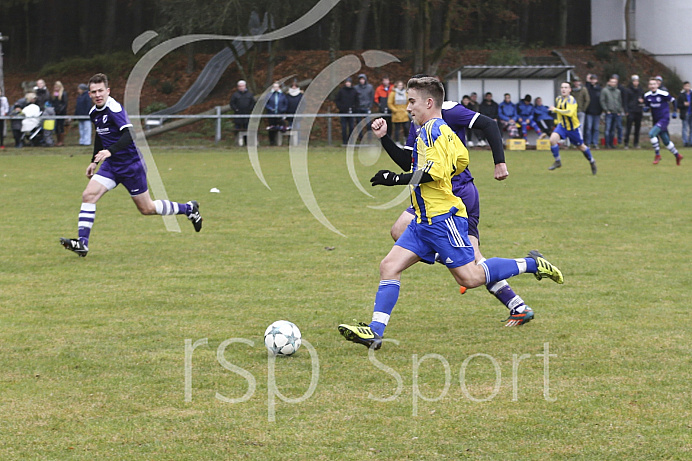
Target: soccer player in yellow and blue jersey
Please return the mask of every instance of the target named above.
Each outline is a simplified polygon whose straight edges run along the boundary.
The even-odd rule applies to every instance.
[[[460,285],[471,288],[502,280],[526,272],[532,273],[539,279],[546,277],[563,284],[563,274],[533,249],[527,258],[512,259],[492,258],[476,264],[474,250],[468,237],[468,220],[464,202],[452,192],[451,178],[465,170],[469,160],[468,151],[456,134],[442,118],[441,110],[444,97],[444,89],[440,81],[429,76],[409,79],[407,109],[421,129],[414,146],[412,172],[399,174],[381,169],[371,180],[372,185],[408,185],[411,191],[411,199],[416,215],[380,265],[380,281],[371,324],[339,325],[338,329],[346,339],[376,349],[380,348],[384,331],[399,296],[401,273],[420,260],[433,265],[437,253]]]
[[[577,103],[575,99],[571,94],[571,85],[567,82],[562,82],[560,88],[561,95],[556,98],[555,106],[550,107],[549,110],[557,114],[557,126],[550,137],[551,151],[555,160],[548,170],[554,170],[562,166],[558,143],[560,139],[569,139],[571,143],[581,150],[586,159],[590,162],[592,174],[596,175],[597,171],[596,163],[588,146],[584,143],[581,135],[578,129],[580,125],[577,114]]]

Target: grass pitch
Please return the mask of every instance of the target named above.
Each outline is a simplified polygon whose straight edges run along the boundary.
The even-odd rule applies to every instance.
[[[199,235],[180,217],[181,234],[167,232],[160,217],[141,217],[122,187],[106,195],[99,203],[88,256],[83,260],[59,247],[58,237],[74,237],[88,152],[69,148],[0,156],[0,200],[5,212],[0,224],[0,382],[0,459],[424,459],[689,459],[692,454],[690,330],[692,187],[687,163],[677,168],[670,153],[654,168],[650,151],[595,151],[600,173],[594,178],[579,151],[567,150],[560,170],[549,172],[550,152],[508,152],[509,180],[494,182],[490,152],[472,151],[471,166],[482,197],[481,239],[484,256],[521,257],[535,247],[564,271],[564,286],[523,274],[510,283],[536,312],[536,320],[518,329],[502,328],[507,310],[482,288],[459,295],[453,279],[442,266],[416,265],[403,275],[401,296],[387,331],[388,341],[371,361],[365,348],[342,340],[335,327],[354,318],[368,322],[378,282],[378,263],[391,247],[389,227],[406,204],[382,211],[367,207],[390,201],[399,190],[369,187],[368,179],[377,169],[394,167],[385,157],[369,167],[355,160],[357,176],[374,198],[363,195],[351,182],[343,149],[311,148],[308,162],[312,189],[326,217],[348,237],[338,236],[320,224],[301,201],[291,174],[287,149],[262,149],[260,159],[270,190],[261,185],[242,149],[153,150],[170,200],[199,199],[205,226]],[[282,318],[295,322],[317,354],[304,347],[293,357],[269,362],[261,337],[267,325]],[[313,393],[306,399],[316,358],[320,368]]]

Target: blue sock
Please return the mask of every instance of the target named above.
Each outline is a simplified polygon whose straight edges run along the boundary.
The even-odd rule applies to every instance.
[[[559,145],[555,144],[557,145],[551,146],[551,150],[552,154],[556,161],[560,161],[561,160],[559,150]]]
[[[156,212],[156,214],[163,215],[183,214],[187,215],[190,211],[190,206],[185,203],[181,203],[173,202],[166,200],[156,200],[154,201]]]
[[[590,150],[587,145],[587,147],[586,149],[583,153],[584,157],[590,162],[592,163],[594,160]]]
[[[491,258],[480,264],[484,268],[486,275],[486,285],[492,283],[500,281],[517,275],[524,272],[535,273],[537,270],[537,266],[535,260],[531,258],[508,259],[502,258]]]
[[[369,326],[378,335],[383,336],[386,327],[393,309],[398,299],[400,288],[400,280],[381,280],[379,286],[376,296],[372,321]]]

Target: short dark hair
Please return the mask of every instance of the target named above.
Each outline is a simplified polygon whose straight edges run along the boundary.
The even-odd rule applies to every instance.
[[[691,84],[690,83],[689,81],[685,81],[684,80],[683,85],[687,84]]]
[[[91,77],[88,83],[89,88],[91,84],[93,84],[104,83],[106,88],[108,88],[109,87],[108,78],[105,74],[101,73],[97,73]]]
[[[444,102],[445,92],[443,84],[437,79],[433,77],[421,77],[419,78],[412,78],[408,81],[407,88],[408,90],[415,89],[422,92],[427,96],[432,98],[436,107],[441,107],[443,102]]]

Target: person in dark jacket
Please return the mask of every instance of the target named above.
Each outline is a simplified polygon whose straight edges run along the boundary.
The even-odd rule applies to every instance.
[[[625,91],[627,96],[626,99],[627,103],[624,109],[627,117],[624,144],[625,149],[629,148],[629,140],[632,127],[634,126],[633,143],[634,148],[639,148],[640,129],[642,120],[643,110],[643,96],[645,92],[640,85],[640,80],[638,75],[632,75],[630,84]]]
[[[352,80],[349,76],[344,83],[344,86],[340,88],[335,98],[335,103],[340,114],[351,114],[356,111],[358,103],[358,95],[352,84]],[[354,128],[354,117],[340,117],[340,121],[342,134],[342,144],[347,145]]]
[[[493,96],[491,92],[487,92],[484,96],[484,100],[480,103],[479,108],[479,112],[484,115],[494,120],[498,125],[498,129],[502,132],[502,127],[499,120],[499,105],[493,100]],[[487,139],[483,135],[480,141],[479,140],[479,145],[484,146],[487,144]]]
[[[269,132],[269,137],[270,145],[278,145],[278,131],[283,131],[285,126],[284,123],[285,117],[282,115],[286,113],[288,106],[288,101],[284,93],[283,93],[279,82],[274,82],[272,88],[265,105],[265,112],[274,116],[267,118],[267,129]]]
[[[68,94],[60,80],[54,83],[54,90],[50,102],[55,111],[55,115],[66,116],[68,108]],[[55,125],[55,129],[54,131],[57,137],[57,141],[56,146],[61,147],[64,145],[66,119],[57,119]]]
[[[93,104],[89,95],[87,85],[82,83],[78,85],[78,94],[74,116],[88,116],[91,108]],[[79,145],[91,145],[91,135],[92,133],[91,128],[92,124],[90,118],[78,120],[80,138],[79,136]]]
[[[691,86],[689,81],[685,81],[683,84],[683,88],[677,99],[676,105],[679,112],[682,123],[682,139],[685,147],[692,147],[692,93]]]
[[[586,110],[586,115],[584,133],[584,143],[588,146],[599,149],[600,137],[599,131],[600,127],[600,118],[602,111],[600,100],[601,88],[598,82],[598,78],[594,73],[587,76],[586,87],[589,93],[590,98],[590,102]]]
[[[232,95],[230,101],[230,106],[236,115],[247,115],[251,114],[255,104],[254,96],[252,92],[247,89],[247,83],[243,80],[237,81],[237,89]],[[247,118],[234,119],[235,128],[239,131],[243,131],[247,130],[249,119]]]
[[[287,101],[287,107],[286,114],[295,114],[297,110],[299,104],[303,96],[303,92],[300,88],[297,81],[293,80],[291,87],[288,91],[286,95]],[[299,121],[294,128],[294,117],[288,117],[287,120],[288,125],[287,129],[298,129]]]
[[[11,126],[15,143],[15,148],[23,148],[22,120],[21,111],[28,105],[28,101],[26,95],[14,103],[10,116],[13,117],[11,121]]]

